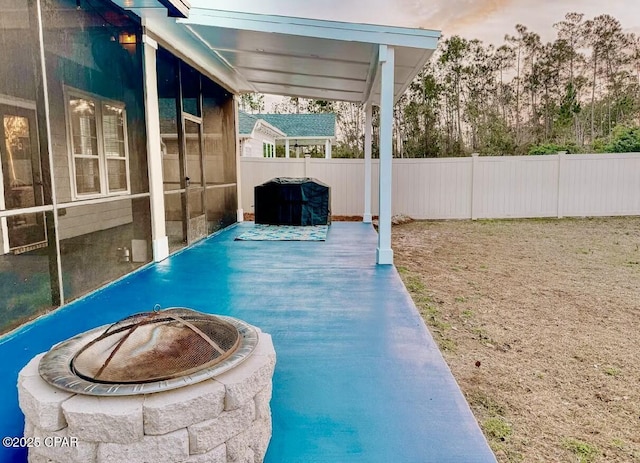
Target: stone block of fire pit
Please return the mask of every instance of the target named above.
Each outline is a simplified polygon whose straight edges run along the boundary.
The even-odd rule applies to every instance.
[[[129,463],[156,462],[195,463],[262,462],[271,436],[271,420],[270,403],[276,355],[270,335],[257,330],[258,342],[253,352],[243,361],[230,370],[212,378],[177,389],[143,395],[100,397],[77,394],[59,389],[44,381],[38,373],[38,364],[42,354],[31,360],[19,374],[18,389],[20,406],[25,416],[25,437],[50,437],[67,438],[68,446],[42,446],[30,449],[29,463],[104,463],[118,461]]]

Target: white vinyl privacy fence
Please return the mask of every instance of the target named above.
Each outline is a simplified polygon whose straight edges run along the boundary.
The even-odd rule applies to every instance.
[[[640,153],[603,154],[485,157],[422,159],[393,159],[393,214],[404,214],[418,219],[521,218],[543,217],[640,215]],[[242,205],[245,212],[253,212],[254,187],[274,177],[313,177],[331,186],[332,215],[362,216],[364,206],[364,161],[360,159],[272,159],[241,158]],[[372,166],[372,213],[377,215],[378,201],[378,161],[374,160]]]

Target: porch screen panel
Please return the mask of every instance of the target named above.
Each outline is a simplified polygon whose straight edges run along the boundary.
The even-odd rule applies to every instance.
[[[59,241],[61,278],[66,302],[84,295],[122,276],[151,261],[151,231],[142,56],[142,28],[134,17],[108,1],[47,0],[38,2],[42,10],[44,54],[47,76],[51,156],[55,173],[54,186],[59,204],[57,237]]]
[[[186,166],[187,168],[186,173],[189,180],[189,188],[188,192],[189,198],[189,219],[204,214],[203,194],[202,161],[201,148],[200,125],[190,120],[185,120],[184,124],[185,128]]]
[[[28,231],[16,235],[16,239],[7,241],[5,235],[2,240],[2,251],[0,255],[0,286],[0,333],[3,333],[52,308],[56,305],[52,290],[52,281],[50,271],[50,260],[47,248],[47,241],[42,241],[42,235],[34,237],[30,235],[35,231],[44,229],[41,227],[27,226],[22,229]],[[41,223],[45,220],[53,220],[51,213],[44,214],[22,214],[8,218],[20,224],[29,225]]]
[[[203,78],[203,118],[205,165],[205,177],[208,185],[237,183],[236,168],[236,128],[234,124],[234,103],[232,95],[211,80]]]
[[[208,232],[213,233],[234,223],[237,221],[237,191],[235,185],[212,188],[206,190],[207,217],[208,227]]]
[[[149,198],[125,199],[90,205],[67,206],[65,214],[59,218],[59,228],[62,274],[66,300],[71,300],[81,296],[126,274],[151,261],[149,207]]]
[[[234,101],[232,95],[211,80],[203,78],[202,84],[203,92],[203,103],[204,161],[206,185],[206,209],[209,234],[237,222],[237,203],[236,150],[236,128],[234,124]]]
[[[178,72],[179,61],[166,50],[160,48],[157,52],[157,78],[160,120],[161,142],[163,173],[163,181],[165,212],[165,226],[171,252],[186,246],[186,205],[185,186],[183,181],[184,171],[181,161],[178,133],[178,126],[180,119],[178,112],[179,85]]]
[[[2,50],[3,62],[0,68],[0,209],[5,215],[0,218],[0,313],[0,335],[49,310],[58,304],[56,277],[51,270],[56,268],[55,244],[46,226],[53,223],[52,211],[34,213],[25,211],[28,207],[51,206],[51,195],[45,192],[44,180],[49,177],[48,163],[41,163],[39,131],[39,122],[44,116],[38,97],[38,83],[41,79],[41,73],[38,67],[39,46],[35,38],[34,19],[27,0],[5,0],[0,8],[0,46]]]
[[[180,64],[182,88],[182,104],[183,112],[197,117],[201,117],[200,96],[201,91],[200,82],[201,74],[192,67],[181,61]]]

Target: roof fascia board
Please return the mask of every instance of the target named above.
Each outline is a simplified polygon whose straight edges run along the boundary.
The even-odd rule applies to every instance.
[[[186,0],[157,0],[168,9],[168,15],[172,17],[180,17],[185,18],[189,16],[190,8],[190,3]]]
[[[337,137],[334,135],[328,136],[324,136],[319,135],[315,136],[290,136],[278,137],[278,139],[287,140],[285,139],[294,140],[306,140],[327,139],[334,139]]]
[[[199,7],[191,7],[189,18],[177,19],[179,23],[199,25],[269,33],[277,33],[310,37],[333,40],[349,41],[405,47],[435,49],[440,35],[440,31],[430,30],[330,21],[322,20],[226,11]]]
[[[192,28],[187,25],[185,29],[195,38],[211,52],[215,57],[215,61],[220,65],[224,67],[229,73],[233,74],[235,78],[242,83],[241,85],[243,89],[249,89],[249,91],[256,92],[256,88],[251,84],[238,72],[236,68],[232,65],[216,50],[212,48],[206,40],[202,37]]]
[[[231,93],[238,94],[242,92],[248,85],[243,79],[240,79],[237,73],[233,72],[222,62],[208,52],[197,47],[186,38],[174,30],[175,22],[169,18],[173,25],[168,24],[153,17],[142,17],[142,24],[144,28],[144,33],[154,40],[165,49],[169,50],[172,54],[181,59],[217,83]],[[190,50],[190,54],[185,54],[181,50]]]
[[[269,123],[265,120],[260,118],[258,118],[255,125],[254,126],[254,131],[259,131],[262,127],[269,131],[273,132],[275,134],[274,138],[277,138],[279,136],[286,137],[286,133]]]
[[[168,17],[183,18],[188,18],[191,6],[189,0],[157,0],[158,6],[166,8],[166,13]],[[134,11],[145,8],[154,8],[150,5],[136,4],[139,2],[128,0],[111,0],[111,2],[126,10]]]

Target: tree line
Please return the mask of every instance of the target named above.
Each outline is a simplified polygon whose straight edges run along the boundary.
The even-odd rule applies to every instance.
[[[556,37],[552,42],[543,43],[539,34],[520,24],[516,25],[514,33],[505,35],[504,43],[499,46],[454,36],[441,40],[432,58],[420,72],[394,108],[394,157],[440,157],[465,156],[475,152],[484,155],[520,155],[565,152],[640,152],[640,37],[624,31],[620,21],[609,15],[601,15],[586,20],[583,14],[572,12],[554,26]],[[333,151],[333,156],[362,157],[364,117],[363,107],[358,104],[287,98],[273,108],[277,112],[333,112],[337,113],[339,140]],[[378,126],[378,115],[374,109],[374,140]],[[374,142],[374,157],[378,151]],[[250,101],[257,97],[243,97]]]

